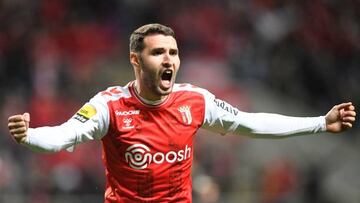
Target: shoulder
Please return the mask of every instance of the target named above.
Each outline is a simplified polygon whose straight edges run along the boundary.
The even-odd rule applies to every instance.
[[[180,92],[186,93],[184,92],[190,93],[197,94],[202,96],[206,98],[210,98],[214,97],[214,95],[206,89],[204,88],[199,87],[195,85],[188,83],[177,83],[174,85],[173,92],[176,93],[182,93]]]
[[[105,100],[106,102],[110,101],[114,101],[118,100],[122,98],[128,98],[132,97],[129,88],[129,84],[128,84],[124,86],[111,86],[104,90],[99,92],[94,98],[94,99],[98,99]]]
[[[189,83],[176,83],[173,88],[173,92],[192,92],[196,93],[203,94],[209,93],[209,91],[205,89]]]

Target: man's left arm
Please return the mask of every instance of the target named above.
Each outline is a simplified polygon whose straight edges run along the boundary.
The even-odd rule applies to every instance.
[[[325,116],[311,117],[294,117],[271,113],[249,113],[241,111],[222,100],[216,98],[210,92],[205,95],[205,102],[206,104],[203,128],[223,134],[229,133],[245,135],[256,138],[282,138],[307,134],[312,134],[325,131],[334,133],[341,132],[352,127],[356,117],[355,107],[350,103],[344,103],[334,106]]]

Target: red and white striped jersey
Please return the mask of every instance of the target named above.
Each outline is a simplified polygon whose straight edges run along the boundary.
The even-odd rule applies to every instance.
[[[105,202],[191,202],[192,187],[191,180],[191,170],[194,150],[193,145],[194,137],[197,131],[201,127],[223,134],[229,133],[246,134],[256,137],[265,137],[272,138],[283,137],[320,132],[325,130],[325,120],[323,116],[302,118],[285,116],[276,114],[242,112],[224,101],[215,98],[215,96],[206,90],[189,84],[175,84],[173,91],[163,102],[150,104],[139,97],[133,87],[134,81],[123,87],[111,87],[104,91],[99,93],[81,108],[71,119],[59,126],[35,128],[29,128],[26,145],[35,150],[46,151],[58,151],[64,149],[71,149],[77,144],[92,140],[101,140],[103,147],[103,159],[106,175]]]

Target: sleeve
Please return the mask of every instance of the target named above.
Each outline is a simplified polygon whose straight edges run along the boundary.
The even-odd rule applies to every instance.
[[[107,104],[104,98],[99,93],[83,106],[74,116],[64,123],[58,126],[33,128],[29,128],[27,136],[24,145],[30,148],[31,150],[41,152],[56,152],[65,149],[72,152],[76,145],[82,143],[92,140],[99,140],[107,133],[109,125],[109,112]]]
[[[322,132],[326,130],[325,120],[325,116],[313,117],[293,117],[270,113],[249,113],[240,111],[226,102],[216,98],[214,95],[207,91],[204,93],[205,103],[205,113],[203,125],[202,127],[211,131],[220,133],[224,135],[228,133],[245,135],[256,138],[280,138]]]

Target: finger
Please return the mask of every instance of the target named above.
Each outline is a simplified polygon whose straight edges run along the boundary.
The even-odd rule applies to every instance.
[[[342,121],[350,122],[354,122],[356,120],[355,117],[344,117],[343,116]]]
[[[16,142],[21,143],[23,142],[26,136],[25,132],[24,134],[20,134],[15,137],[16,136],[13,137]]]
[[[351,128],[352,127],[352,123],[348,122],[342,122],[342,125],[346,128]]]
[[[22,121],[23,120],[23,116],[21,115],[15,115],[13,116],[12,116],[8,118],[8,122],[15,122]]]
[[[26,137],[26,133],[17,133],[19,134],[14,134],[13,138],[14,137],[16,139],[20,139],[24,137]]]
[[[348,103],[342,103],[335,106],[335,108],[339,110],[342,109],[347,108],[353,104],[350,102],[346,102]]]
[[[17,133],[19,134],[15,134],[11,137],[14,139],[18,139],[16,140],[21,139],[25,137],[26,137],[26,133]]]
[[[19,121],[21,122],[14,122],[8,123],[8,128],[11,129],[23,127],[27,126],[25,125],[27,124],[23,121]]]
[[[11,134],[15,136],[15,135],[25,133],[27,130],[25,126],[23,127],[15,128],[8,131],[11,133]]]
[[[26,113],[23,114],[23,117],[26,122],[30,122],[30,114],[26,112]]]
[[[355,111],[355,106],[354,105],[350,105],[347,109],[347,110],[354,111]]]
[[[342,116],[346,117],[344,116],[350,116],[355,117],[356,116],[356,112],[354,111],[343,111],[342,114]]]
[[[23,114],[23,116],[26,126],[27,130],[29,128],[30,116],[30,114],[26,112],[26,113]]]

